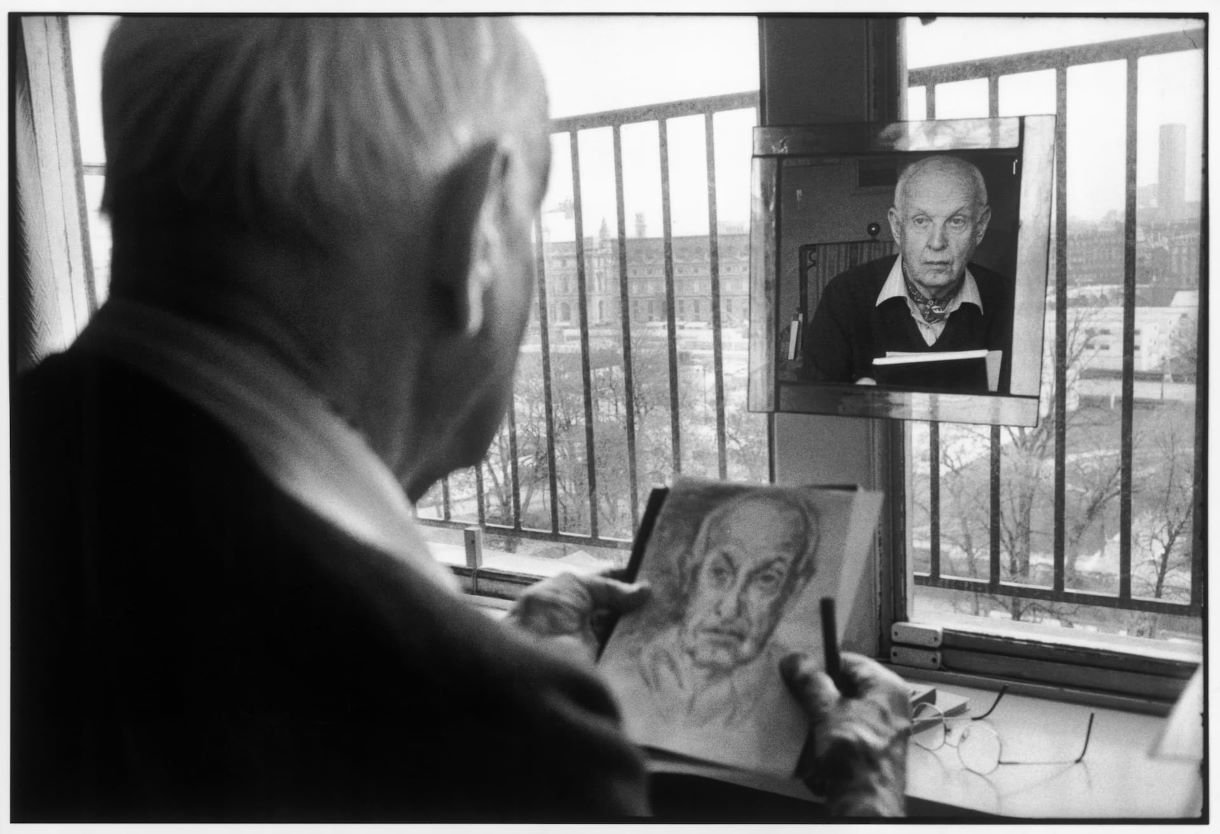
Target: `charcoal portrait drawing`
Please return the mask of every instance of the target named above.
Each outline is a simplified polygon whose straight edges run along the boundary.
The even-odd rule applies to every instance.
[[[765,739],[781,737],[783,746],[800,745],[805,730],[779,675],[780,658],[795,648],[808,651],[819,635],[799,613],[798,645],[792,645],[779,631],[796,609],[810,609],[810,589],[822,569],[823,512],[808,495],[795,488],[718,489],[715,485],[693,482],[667,500],[640,574],[653,584],[658,599],[618,628],[603,657],[603,665],[622,704],[628,729],[641,742],[684,753],[735,762],[752,768],[773,769]]]
[[[720,505],[704,519],[692,547],[684,552],[680,564],[681,593],[686,602],[683,617],[644,646],[639,659],[639,674],[649,689],[658,694],[659,709],[695,726],[731,726],[766,708],[766,681],[773,677],[784,648],[770,640],[788,601],[802,589],[815,570],[816,518],[809,509],[790,497],[745,495]]]

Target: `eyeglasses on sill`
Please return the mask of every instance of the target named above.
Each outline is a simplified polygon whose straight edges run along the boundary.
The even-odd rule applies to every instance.
[[[1075,764],[1082,761],[1087,751],[1095,714],[1090,713],[1080,754],[1071,759],[1029,760],[1007,759],[998,733],[990,725],[977,723],[993,712],[1007,690],[1006,686],[1001,688],[991,706],[982,714],[965,716],[946,716],[935,705],[928,703],[917,704],[913,712],[911,739],[919,746],[933,751],[947,744],[956,748],[959,760],[970,771],[981,774],[991,773],[1001,765]]]

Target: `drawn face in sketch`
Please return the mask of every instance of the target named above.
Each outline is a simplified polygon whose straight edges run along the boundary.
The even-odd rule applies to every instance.
[[[783,613],[787,600],[799,592],[812,572],[814,532],[811,519],[799,506],[771,499],[756,497],[723,506],[708,517],[691,554],[693,572],[681,637],[682,647],[696,665],[725,673],[754,659],[763,650]]]

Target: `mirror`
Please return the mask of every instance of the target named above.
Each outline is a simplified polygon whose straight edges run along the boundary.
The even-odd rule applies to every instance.
[[[750,409],[757,410],[1030,426],[1039,420],[1054,153],[1054,115],[1007,118],[755,128],[751,258]]]

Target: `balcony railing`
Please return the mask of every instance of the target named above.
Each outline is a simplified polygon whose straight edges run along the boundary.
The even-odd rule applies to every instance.
[[[907,488],[924,504],[908,516],[906,527],[927,538],[926,553],[909,542],[916,586],[927,591],[962,591],[1007,602],[1017,620],[1020,605],[1081,606],[1199,618],[1203,604],[1204,550],[1202,543],[1206,390],[1193,397],[1193,426],[1187,465],[1186,545],[1169,543],[1189,555],[1177,575],[1188,574],[1188,589],[1172,599],[1158,583],[1151,595],[1133,587],[1133,493],[1138,467],[1152,452],[1137,447],[1134,429],[1137,394],[1151,385],[1135,366],[1139,223],[1136,174],[1140,58],[1201,49],[1198,32],[1138,38],[917,69],[909,72],[909,88],[924,91],[927,118],[936,118],[938,86],[980,80],[987,84],[987,114],[999,116],[1002,78],[1053,71],[1057,124],[1052,286],[1047,297],[1053,346],[1044,376],[1047,410],[1037,430],[983,429],[985,499],[967,535],[985,543],[981,557],[964,570],[946,550],[949,529],[966,523],[952,515],[965,512],[946,491],[960,486],[949,460],[958,427],[927,424],[910,457]],[[536,391],[522,394],[508,417],[500,445],[473,474],[473,494],[453,477],[420,509],[426,523],[454,526],[476,520],[490,531],[526,539],[626,549],[649,481],[639,470],[645,457],[653,464],[652,480],[659,483],[686,470],[684,413],[697,406],[681,396],[682,349],[670,197],[668,119],[703,115],[708,165],[706,267],[710,308],[712,392],[703,416],[714,440],[705,474],[734,477],[725,420],[739,379],[726,375],[722,234],[718,231],[713,119],[716,113],[757,107],[757,94],[745,93],[556,120],[553,132],[567,135],[567,163],[572,178],[571,239],[565,251],[574,264],[579,392],[575,416],[564,404],[556,364],[571,365],[571,348],[553,313],[552,302],[569,297],[541,224],[537,230],[538,311]],[[1078,407],[1102,382],[1081,379],[1079,313],[1083,307],[1079,259],[1069,261],[1068,196],[1068,74],[1071,69],[1116,60],[1126,66],[1126,157],[1118,300],[1122,353],[1109,397],[1118,410],[1118,463],[1113,480],[1097,485],[1093,510],[1117,501],[1118,563],[1115,589],[1081,588],[1075,557],[1068,559],[1069,525],[1075,538],[1081,522],[1068,513],[1069,467],[1097,452],[1079,446],[1089,427],[1068,428]],[[663,289],[642,308],[660,304],[667,403],[655,412],[668,419],[666,449],[641,450],[639,369],[641,300],[631,254],[642,243],[627,236],[621,128],[642,123],[655,123],[662,206],[662,233],[656,244]],[[607,129],[612,133],[617,229],[609,240],[595,240],[584,227],[581,181],[581,134]],[[1194,255],[1174,258],[1193,272],[1198,295],[1195,364],[1176,373],[1169,390],[1192,389],[1206,378],[1206,320],[1198,314],[1207,303],[1199,224],[1195,224]],[[565,430],[561,423],[583,429],[580,496],[566,496],[556,474],[562,465],[555,438]],[[606,337],[605,319],[592,313],[589,301],[604,276],[613,276],[617,366],[606,368],[595,344]],[[607,408],[622,408],[625,435],[611,461],[599,453],[599,415]],[[524,510],[522,469],[527,465],[545,493],[543,523],[531,522]],[[1053,472],[1044,532],[1029,520],[1038,513],[1019,502],[1034,503],[1044,461]],[[541,445],[522,444],[524,397],[540,400]],[[1031,538],[1050,536],[1049,578],[1032,570]],[[615,489],[623,491],[631,512],[616,524],[606,523],[603,505]],[[598,379],[608,374],[617,382],[613,404],[601,399]],[[487,481],[498,469],[502,496],[489,502]],[[625,463],[626,474],[611,483],[603,465]],[[763,441],[755,454],[765,456],[768,445]],[[1103,526],[1099,547],[1107,550]]]
[[[1189,563],[1177,566],[1177,574],[1189,573],[1188,588],[1175,599],[1166,598],[1163,585],[1168,549],[1160,554],[1160,577],[1143,596],[1133,590],[1133,490],[1136,484],[1137,456],[1147,460],[1153,450],[1137,449],[1135,440],[1137,315],[1137,246],[1141,232],[1136,180],[1139,118],[1140,58],[1202,49],[1202,29],[917,69],[909,72],[909,87],[924,89],[928,118],[936,118],[937,88],[950,83],[986,80],[989,116],[1000,115],[1000,81],[1006,77],[1053,70],[1057,124],[1052,286],[1047,297],[1054,337],[1050,386],[1051,402],[1042,427],[1053,449],[1052,560],[1049,582],[1035,582],[1030,575],[1028,549],[1014,570],[1011,509],[1001,505],[1007,488],[1003,474],[1014,470],[1004,459],[1013,447],[1030,438],[1009,436],[1007,445],[998,426],[990,430],[989,525],[986,569],[948,571],[941,548],[948,520],[941,487],[950,479],[940,425],[928,424],[926,457],[919,462],[928,470],[927,566],[916,560],[915,582],[918,586],[958,590],[1020,602],[1078,605],[1196,617],[1201,614],[1205,571],[1202,533],[1205,484],[1203,473],[1206,408],[1205,382],[1182,386],[1181,379],[1168,381],[1193,399],[1193,451],[1188,470],[1180,476],[1189,495],[1189,505],[1181,499],[1161,547],[1187,550]],[[1068,73],[1072,68],[1106,62],[1124,62],[1126,79],[1125,112],[1125,193],[1121,245],[1121,364],[1112,398],[1119,412],[1117,477],[1092,497],[1093,502],[1118,501],[1117,587],[1100,592],[1069,587],[1067,497],[1070,484],[1069,461],[1087,451],[1069,442],[1069,403],[1082,392],[1079,369],[1082,337],[1079,332],[1080,282],[1070,280],[1081,259],[1069,259],[1067,172],[1073,161],[1068,156],[1067,132],[1075,115],[1068,109]],[[1194,274],[1198,295],[1195,367],[1179,370],[1178,377],[1206,380],[1206,319],[1199,312],[1206,308],[1205,262],[1198,257],[1201,220],[1180,224],[1186,238],[1193,238],[1195,256],[1185,259]],[[1164,393],[1166,370],[1158,375]],[[1104,533],[1100,544],[1103,555],[1107,544]]]

